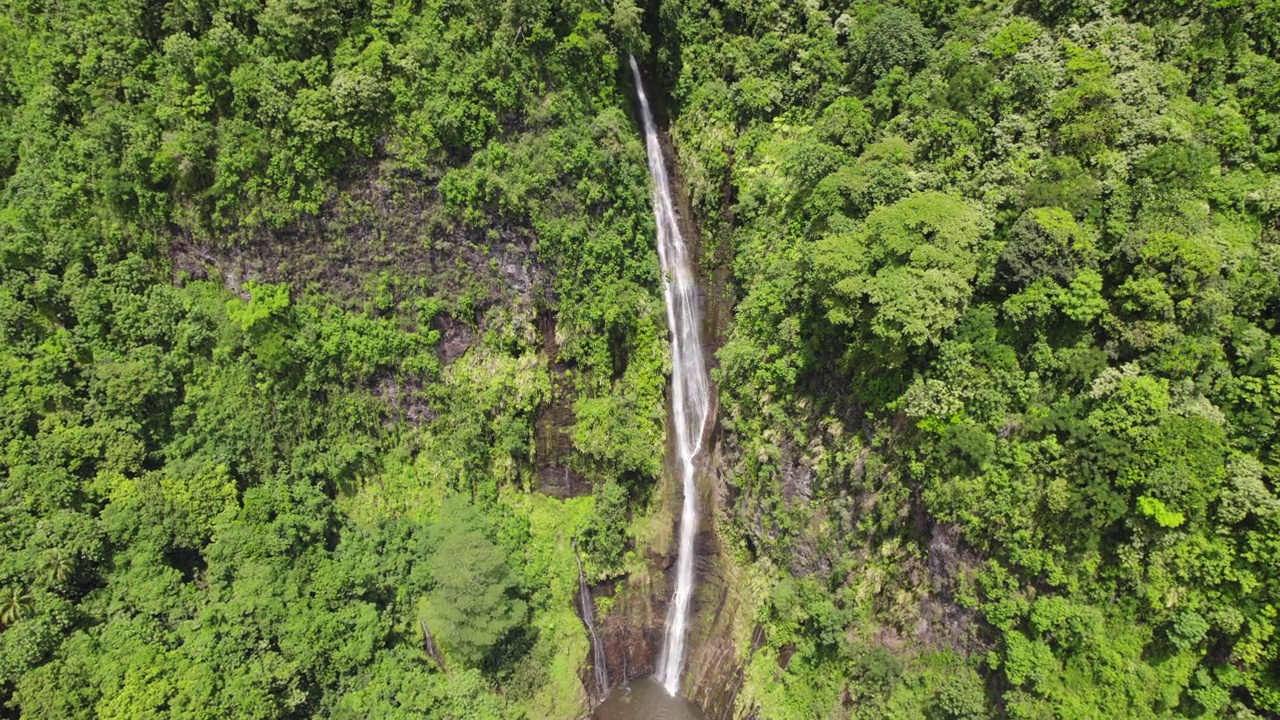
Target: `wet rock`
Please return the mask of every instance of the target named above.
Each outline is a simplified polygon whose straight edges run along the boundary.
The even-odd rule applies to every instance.
[[[545,466],[537,469],[537,476],[539,480],[538,491],[558,499],[565,499],[590,494],[592,490],[592,486],[589,480],[583,475],[572,470],[566,466]]]
[[[402,421],[416,427],[430,423],[436,419],[437,414],[427,401],[421,380],[411,377],[399,377],[389,374],[380,378],[374,385],[373,392],[386,402],[387,409],[383,414],[383,424],[389,431]]]
[[[802,463],[791,459],[793,453],[789,452],[790,448],[787,448],[788,452],[784,452],[784,459],[780,467],[782,479],[782,495],[785,503],[789,506],[800,503],[807,503],[811,501],[813,494],[813,484],[815,473],[813,469]]]
[[[656,552],[658,551],[650,550],[644,553],[648,561],[656,568],[666,572],[675,562],[675,557],[670,554]]]
[[[607,671],[615,684],[649,676],[655,672],[662,641],[666,604],[654,590],[647,577],[634,577],[620,586],[616,600],[609,614],[599,621],[599,629],[605,650]]]
[[[552,365],[552,395],[549,401],[539,408],[534,419],[535,464],[539,492],[561,499],[588,494],[592,491],[591,479],[571,467],[577,453],[572,436],[576,416],[573,410],[574,389],[562,369]],[[555,357],[554,332],[554,318],[549,315],[539,315],[538,323],[548,360]]]
[[[954,524],[933,524],[924,569],[930,591],[921,600],[914,632],[915,639],[924,646],[937,649],[951,649],[972,652],[981,650],[986,647],[977,635],[979,628],[972,610],[962,607],[955,602],[953,594],[956,581],[961,573],[978,565],[980,561],[976,553],[965,546],[959,526]]]
[[[176,281],[186,277],[219,280],[235,292],[248,280],[290,283],[295,290],[316,287],[345,306],[386,311],[408,296],[454,298],[469,294],[478,319],[495,306],[515,315],[533,317],[535,304],[549,294],[550,274],[536,262],[534,230],[493,217],[484,227],[457,223],[444,208],[435,180],[375,162],[352,167],[340,190],[335,188],[315,215],[304,216],[281,230],[262,226],[241,226],[231,237],[216,241],[185,236],[171,237],[169,243]],[[455,345],[449,354],[461,354]],[[412,277],[413,283],[395,282]]]

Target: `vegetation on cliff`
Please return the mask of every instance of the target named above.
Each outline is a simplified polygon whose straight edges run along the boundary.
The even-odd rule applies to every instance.
[[[569,541],[578,536],[594,576],[618,571],[626,560],[625,512],[659,473],[663,427],[664,331],[642,143],[628,118],[612,19],[591,3],[270,1],[162,3],[5,2],[0,17],[0,661],[0,714],[7,717],[386,718],[572,717],[586,702],[577,674],[587,639],[572,609],[578,576]],[[562,502],[537,495],[539,462],[600,490]],[[554,402],[567,407],[567,420],[539,431],[538,414]]]
[[[730,525],[759,578],[755,608],[769,640],[749,665],[745,700],[771,718],[852,717],[1253,717],[1280,714],[1280,500],[1276,498],[1280,271],[1280,6],[1272,2],[724,3],[663,2],[656,55],[672,97],[673,137],[710,252],[733,269],[735,320],[717,370],[737,498]]]
[[[771,718],[1271,717],[1280,714],[1280,326],[1280,5],[1273,0],[1203,2],[664,0],[260,0],[168,2],[5,0],[0,18],[0,717],[415,718],[577,717],[587,702],[578,673],[589,647],[574,610],[576,540],[591,579],[617,578],[647,562],[630,529],[651,504],[662,465],[667,344],[643,147],[632,114],[626,52],[644,57],[668,112],[673,151],[709,269],[730,268],[732,320],[716,363],[727,510],[715,531],[738,563],[736,596],[762,630],[743,645],[740,708]]]

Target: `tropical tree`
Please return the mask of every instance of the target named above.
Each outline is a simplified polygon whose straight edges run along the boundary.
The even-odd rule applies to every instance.
[[[444,503],[440,517],[429,531],[434,550],[427,563],[434,581],[434,587],[419,603],[420,617],[439,641],[451,661],[465,667],[482,667],[497,644],[526,619],[527,605],[516,597],[516,583],[505,553],[484,531],[484,519],[476,508],[464,499],[452,498]]]
[[[0,590],[0,622],[7,626],[12,625],[28,616],[31,610],[32,602],[32,596],[28,590],[16,585]]]
[[[42,573],[51,585],[60,585],[66,582],[72,575],[74,568],[73,559],[59,548],[50,548],[42,554],[39,566]]]

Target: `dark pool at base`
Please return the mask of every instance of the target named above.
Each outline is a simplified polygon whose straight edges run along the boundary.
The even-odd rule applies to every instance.
[[[705,720],[705,715],[694,703],[682,697],[669,695],[657,680],[651,677],[632,681],[611,689],[605,699],[593,712],[595,720]]]

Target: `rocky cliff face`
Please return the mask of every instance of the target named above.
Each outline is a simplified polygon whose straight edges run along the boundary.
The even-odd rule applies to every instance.
[[[698,578],[682,692],[699,705],[711,720],[736,719],[734,701],[741,685],[744,662],[760,640],[750,607],[745,607],[739,568],[729,555],[727,542],[717,531],[727,523],[730,504],[729,464],[724,455],[718,423],[713,420],[703,444],[708,448],[700,457],[699,494],[700,526],[696,542],[696,569]],[[654,522],[660,526],[638,550],[648,560],[643,569],[617,583],[615,602],[603,625],[611,678],[615,684],[653,674],[661,649],[668,605],[674,585],[675,540],[682,501],[674,468],[669,468],[658,491],[658,505]],[[700,265],[704,270],[704,352],[713,366],[715,353],[724,343],[732,312],[727,242],[705,249],[697,239],[690,242],[703,255]],[[684,237],[695,239],[702,237],[692,222],[687,193],[676,176],[673,180]],[[675,156],[669,145],[665,148],[669,158]]]
[[[696,612],[684,689],[685,694],[697,703],[711,720],[728,720],[735,717],[734,703],[742,682],[743,666],[750,652],[758,647],[758,631],[749,606],[745,605],[740,569],[729,555],[723,538],[709,528],[699,535],[699,586],[696,598]],[[720,443],[712,443],[703,501],[710,527],[721,527],[728,511],[728,483]]]
[[[700,505],[704,509],[697,539],[696,567],[699,581],[694,602],[689,652],[681,691],[699,705],[711,720],[736,718],[734,704],[746,656],[760,641],[749,607],[744,607],[739,570],[727,551],[725,541],[714,531],[726,519],[728,491],[720,447],[713,436],[710,451],[704,455]],[[608,659],[608,675],[615,684],[653,674],[662,645],[668,603],[674,583],[674,522],[679,517],[680,499],[675,480],[668,474],[655,522],[669,523],[672,527],[641,550],[647,561],[642,571],[625,578],[614,587],[597,587],[598,594],[614,593],[615,603],[600,625]],[[590,671],[583,671],[584,682],[590,683]]]

